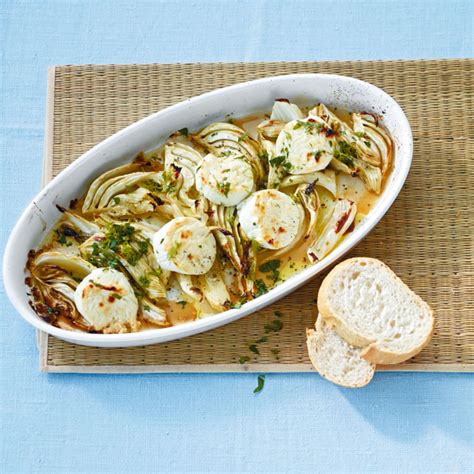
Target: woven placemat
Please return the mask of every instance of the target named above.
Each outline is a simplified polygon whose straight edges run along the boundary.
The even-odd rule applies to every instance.
[[[50,68],[45,159],[45,180],[49,179],[102,139],[141,118],[186,98],[227,85],[271,75],[311,72],[326,72],[348,75],[368,81],[384,89],[398,101],[406,112],[414,132],[414,161],[407,183],[390,211],[368,237],[351,252],[352,256],[370,256],[382,259],[434,308],[436,315],[436,330],[431,344],[412,360],[390,370],[447,371],[472,371],[474,367],[474,301],[473,230],[472,194],[474,149],[474,60],[440,60],[431,61],[245,63],[241,64],[109,65],[62,66]],[[321,278],[316,278],[300,290],[264,310],[214,331],[166,344],[124,349],[100,349],[73,345],[43,334],[39,338],[42,370],[54,372],[114,372],[311,371],[305,347],[305,328],[313,325],[316,311],[315,298]],[[263,335],[265,324],[273,320],[275,309],[283,313],[283,330],[270,336],[269,342],[260,344],[260,356],[249,352],[248,345]],[[238,364],[241,355],[252,357],[247,364]],[[270,349],[279,349],[278,361]]]

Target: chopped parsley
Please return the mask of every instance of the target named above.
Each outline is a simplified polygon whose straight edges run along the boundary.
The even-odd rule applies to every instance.
[[[187,303],[187,302],[183,300],[179,301],[176,303],[182,306],[183,309],[186,305]]]
[[[181,134],[185,136],[188,136],[189,132],[188,128],[184,127],[186,128],[183,128],[177,131]]]
[[[119,300],[123,298],[122,297],[120,294],[116,293],[112,293],[111,296],[114,298]]]
[[[268,288],[263,280],[259,279],[257,279],[256,281],[255,279],[256,291],[255,297],[258,297],[268,292]]]
[[[239,358],[239,362],[240,364],[244,364],[249,361],[250,361],[250,357],[248,356],[240,356]]]
[[[219,192],[223,194],[227,197],[229,193],[231,185],[230,182],[217,182],[217,187]]]
[[[119,197],[115,197],[112,199],[115,205],[118,205],[120,203],[120,199]]]
[[[150,280],[147,276],[143,275],[139,277],[139,283],[144,287],[148,287],[150,284]]]
[[[135,228],[128,223],[123,224],[110,224],[108,225],[103,239],[93,243],[92,248],[92,252],[88,259],[91,264],[101,267],[110,267],[115,268],[119,263],[119,256],[123,257],[130,265],[135,266],[142,256],[146,255],[150,246],[150,242],[148,238],[137,237]]]
[[[72,245],[73,244],[69,241],[67,239],[66,235],[63,233],[61,228],[55,230],[56,238],[57,242],[62,245],[68,247]]]
[[[288,162],[286,161],[288,157],[284,155],[280,155],[271,159],[269,162],[272,166],[277,167],[281,166],[283,168],[287,171],[289,171],[292,169],[292,165]]]
[[[271,272],[270,278],[276,283],[280,278],[279,268],[281,264],[280,260],[274,259],[275,260],[270,260],[260,265],[259,270],[263,273],[267,273]]]
[[[354,160],[357,159],[357,151],[354,146],[346,142],[342,141],[338,141],[336,147],[334,151],[334,157],[350,168],[355,168],[355,164]]]
[[[155,194],[159,194],[163,193],[168,194],[172,194],[176,192],[176,181],[180,174],[181,168],[173,166],[173,170],[170,169],[161,173],[157,181],[153,180],[146,180],[139,184],[146,189]]]
[[[172,259],[176,256],[178,252],[180,247],[181,247],[181,243],[177,242],[172,247],[168,252],[168,256],[171,260]]]
[[[260,264],[259,270],[264,273],[276,270],[280,267],[281,262],[277,259],[273,259],[266,262],[261,265]]]
[[[304,127],[306,132],[308,133],[319,132],[322,130],[323,126],[319,123],[317,122],[313,119],[309,119],[308,121],[298,120],[293,129],[297,129],[303,127]]]
[[[97,287],[102,289],[106,289],[107,288],[103,285],[93,280],[90,280],[90,283]]]
[[[85,239],[81,232],[79,232],[65,224],[64,224],[54,230],[56,235],[56,239],[58,243],[64,246],[69,247],[73,244],[70,239],[73,239],[80,243]]]
[[[255,344],[250,344],[249,346],[249,350],[254,353],[258,355],[260,355],[260,352],[256,344],[254,343]]]
[[[272,322],[264,326],[265,332],[265,333],[276,332],[280,331],[282,329],[283,325],[282,321],[279,319],[277,319]]]
[[[261,392],[264,387],[265,379],[265,375],[259,375],[257,379],[257,386],[253,391],[253,393],[257,393]]]

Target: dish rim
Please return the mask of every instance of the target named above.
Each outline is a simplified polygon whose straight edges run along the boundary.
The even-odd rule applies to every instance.
[[[147,116],[118,131],[88,150],[63,170],[42,189],[32,200],[18,219],[11,233],[6,246],[3,262],[4,285],[9,298],[18,313],[28,322],[36,328],[61,339],[78,344],[100,347],[123,347],[167,342],[207,331],[232,322],[257,311],[296,290],[343,256],[363,239],[378,223],[390,208],[402,189],[410,170],[413,152],[413,139],[410,125],[400,105],[386,92],[370,83],[352,77],[333,74],[306,73],[285,75],[270,76],[217,89],[185,100]],[[396,176],[390,186],[390,191],[383,204],[378,202],[357,229],[320,262],[314,264],[300,271],[267,293],[245,304],[241,308],[228,310],[210,317],[179,325],[122,334],[95,334],[58,328],[41,319],[30,307],[20,300],[18,293],[18,284],[14,282],[11,273],[12,266],[19,263],[15,252],[14,243],[26,226],[31,216],[37,212],[36,202],[42,199],[62,180],[74,172],[86,161],[93,158],[123,136],[132,132],[160,116],[184,109],[190,102],[199,107],[200,103],[216,95],[238,93],[251,85],[256,85],[273,81],[294,81],[306,78],[320,78],[346,83],[354,83],[380,95],[393,109],[399,119],[400,134],[405,137],[406,154],[397,158],[401,163]],[[49,221],[46,227],[50,228],[53,223]]]

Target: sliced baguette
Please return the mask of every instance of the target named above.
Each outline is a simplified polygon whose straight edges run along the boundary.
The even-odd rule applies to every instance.
[[[352,346],[339,336],[322,317],[318,317],[315,330],[307,329],[307,344],[309,357],[315,369],[319,372],[321,376],[336,384],[347,387],[354,388],[362,387],[368,384],[374,375],[375,365],[370,363],[361,357],[362,349]]]
[[[362,357],[374,364],[396,364],[404,361],[420,352],[430,341],[434,328],[434,319],[432,310],[422,299],[411,290],[381,261],[370,258],[353,258],[340,263],[326,276],[320,288],[318,296],[318,308],[320,313],[329,324],[333,326],[339,335],[352,345],[363,348]]]

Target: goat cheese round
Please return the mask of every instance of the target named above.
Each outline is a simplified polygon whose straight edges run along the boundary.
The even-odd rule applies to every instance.
[[[137,319],[138,303],[137,299],[131,286],[125,275],[119,271],[111,268],[97,268],[84,278],[75,290],[74,299],[75,304],[79,312],[90,325],[96,330],[101,330],[113,326],[119,332],[121,326],[134,325]]]
[[[279,156],[286,156],[286,161],[291,166],[289,170],[290,174],[306,174],[321,170],[327,167],[333,157],[333,146],[335,139],[330,137],[331,131],[326,124],[319,119],[310,117],[309,119],[301,120],[295,120],[288,123],[280,133],[276,142],[276,154]]]
[[[177,217],[166,224],[153,235],[153,246],[156,258],[158,263],[163,269],[183,274],[192,275],[198,275],[207,273],[211,268],[214,262],[216,255],[216,244],[215,239],[210,228],[197,219],[189,217]]]
[[[269,249],[280,249],[289,245],[296,238],[299,228],[304,217],[303,213],[299,206],[287,195],[279,191],[272,189],[267,189],[256,192],[243,202],[239,210],[239,220],[241,227],[248,238],[256,241],[263,247]]]

